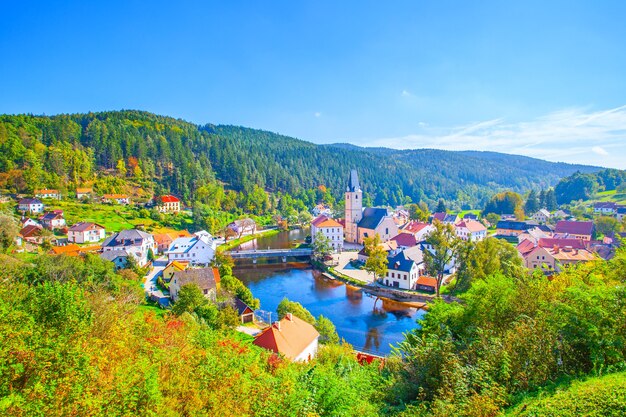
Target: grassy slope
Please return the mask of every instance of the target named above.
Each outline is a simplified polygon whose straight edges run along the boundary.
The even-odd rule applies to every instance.
[[[618,193],[615,189],[610,191],[606,191],[597,193],[595,197],[591,201],[597,201],[608,202],[606,201],[614,202],[620,204],[626,204],[626,193]]]
[[[591,378],[585,381],[575,381],[571,385],[558,387],[552,392],[539,394],[526,397],[515,406],[507,410],[506,416],[511,417],[557,416],[561,417],[596,416],[609,417],[626,415],[626,371],[595,378]]]
[[[133,228],[137,225],[143,225],[148,229],[155,233],[173,230],[147,217],[141,217],[138,209],[130,206],[112,205],[94,203],[90,204],[67,200],[58,201],[50,200],[45,200],[46,208],[50,210],[55,209],[63,209],[66,220],[70,225],[82,221],[88,221],[97,223],[105,227],[107,232],[117,232],[125,229],[129,229]],[[190,217],[186,222],[190,226],[192,222]]]

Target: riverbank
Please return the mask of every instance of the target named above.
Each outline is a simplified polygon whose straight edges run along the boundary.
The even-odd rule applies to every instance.
[[[221,252],[230,250],[242,244],[253,240],[262,237],[269,237],[280,233],[280,229],[266,229],[259,232],[255,234],[243,236],[241,238],[233,239],[217,247],[217,252]]]

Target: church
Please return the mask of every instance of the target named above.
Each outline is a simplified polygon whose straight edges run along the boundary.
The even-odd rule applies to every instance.
[[[359,183],[357,171],[353,169],[350,173],[346,189],[345,198],[345,238],[346,242],[362,244],[365,238],[374,236],[378,234],[383,242],[390,240],[398,234],[398,227],[394,221],[392,216],[386,208],[367,208],[363,209],[363,193]]]

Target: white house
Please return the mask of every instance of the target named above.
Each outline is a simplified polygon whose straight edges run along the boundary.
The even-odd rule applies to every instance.
[[[99,224],[88,222],[79,222],[70,227],[68,231],[68,240],[71,242],[78,243],[97,242],[105,238],[105,228]]]
[[[545,209],[541,209],[532,215],[532,219],[536,221],[537,223],[544,224],[551,218],[551,215],[549,211]]]
[[[78,200],[82,200],[84,198],[91,198],[93,192],[93,188],[77,188],[76,191],[76,197]]]
[[[114,264],[114,268],[117,270],[126,268],[128,265],[128,258],[130,254],[124,250],[117,250],[113,251],[106,251],[100,254],[101,258],[111,262]]]
[[[42,189],[40,190],[36,190],[34,191],[35,197],[40,198],[48,198],[61,200],[61,196],[59,191],[55,189]]]
[[[340,252],[343,248],[344,234],[344,230],[342,225],[336,221],[323,215],[321,215],[311,222],[311,229],[312,243],[315,243],[316,239],[321,235],[325,236],[329,241],[334,251]]]
[[[157,209],[159,212],[166,213],[176,213],[180,212],[181,208],[181,204],[180,200],[176,197],[172,195],[164,195],[156,198]]]
[[[294,362],[305,362],[310,360],[315,357],[318,347],[319,334],[312,324],[309,324],[288,312],[285,317],[278,321],[267,327],[255,337],[253,344],[282,355]]]
[[[166,253],[169,263],[175,260],[182,261],[189,261],[192,265],[203,264],[209,264],[215,256],[216,244],[211,235],[205,232],[206,234],[200,233],[191,237],[179,237],[173,241]]]
[[[423,261],[411,259],[403,251],[393,257],[388,258],[388,268],[386,276],[381,279],[383,284],[392,287],[402,289],[414,289],[418,279],[424,270]]]
[[[103,202],[108,203],[114,203],[114,202],[121,205],[125,205],[130,204],[130,198],[125,194],[104,194],[102,198]]]
[[[487,228],[481,223],[475,220],[466,219],[460,222],[455,225],[455,229],[457,236],[461,239],[465,241],[472,241],[474,242],[483,240],[487,235]]]
[[[626,207],[622,206],[619,206],[617,209],[616,217],[620,222],[623,221],[624,217],[626,217]]]
[[[18,203],[18,210],[20,211],[34,213],[39,213],[43,212],[44,208],[43,204],[40,199],[34,198],[23,198]]]
[[[596,214],[609,215],[613,215],[617,212],[618,206],[616,203],[612,202],[596,202],[594,205],[594,213]]]
[[[424,240],[428,234],[429,234],[434,230],[434,226],[430,224],[417,221],[411,221],[402,228],[402,232],[412,234],[417,242]]]
[[[64,218],[62,210],[53,210],[53,211],[45,213],[45,215],[41,217],[40,221],[44,227],[50,230],[62,228],[66,226],[66,222]]]
[[[29,217],[22,217],[20,221],[22,229],[23,228],[27,226],[32,226],[41,227],[41,224],[35,220],[34,220]]]
[[[151,234],[139,230],[134,229],[130,230],[125,230],[115,234],[106,239],[102,245],[103,254],[110,251],[125,251],[135,259],[139,265],[143,267],[149,263],[149,251],[156,253],[157,247],[154,238]]]
[[[323,204],[318,204],[313,208],[312,213],[314,216],[318,216],[323,215],[329,217],[332,215],[332,210],[327,205]]]

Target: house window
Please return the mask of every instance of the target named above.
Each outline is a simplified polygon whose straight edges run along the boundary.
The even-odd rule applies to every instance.
[[[204,289],[203,292],[206,296],[208,293],[208,289]]]
[[[395,278],[395,274],[393,273],[391,273],[391,277],[394,278]]]

